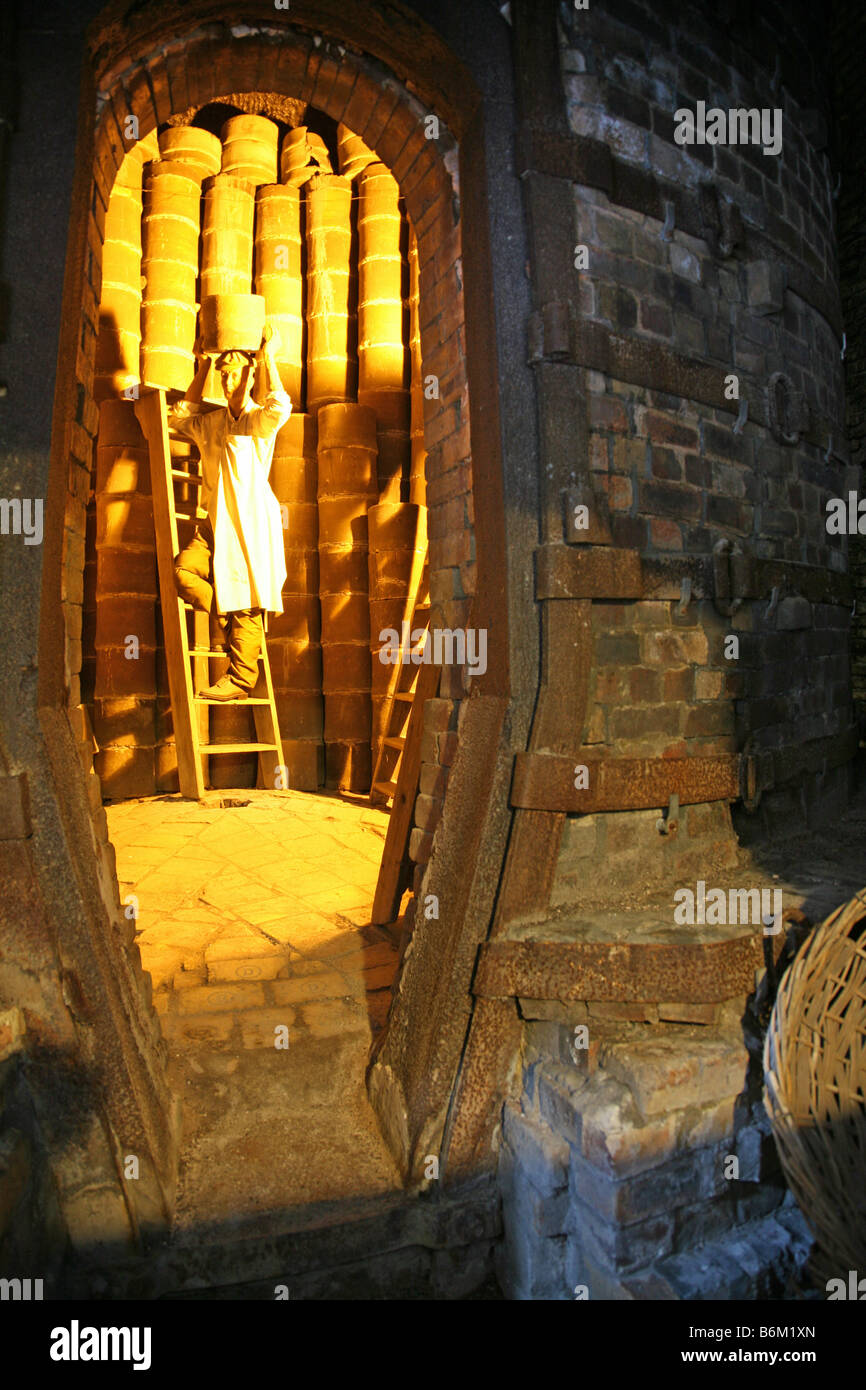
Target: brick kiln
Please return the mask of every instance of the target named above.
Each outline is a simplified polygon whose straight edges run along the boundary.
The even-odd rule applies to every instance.
[[[261,294],[286,346],[281,371],[296,410],[277,441],[271,480],[285,519],[286,607],[268,634],[292,785],[369,790],[386,732],[391,673],[377,658],[381,631],[397,625],[429,541],[430,625],[486,634],[487,670],[445,665],[437,696],[426,701],[411,846],[414,894],[388,1023],[369,1062],[368,1093],[407,1192],[399,1242],[423,1246],[430,1296],[463,1296],[495,1270],[509,1298],[756,1298],[797,1286],[809,1238],[782,1180],[761,1104],[761,1000],[805,927],[759,920],[763,890],[815,921],[860,885],[842,861],[818,863],[819,830],[842,825],[858,746],[848,656],[853,598],[846,537],[827,532],[826,505],[861,482],[846,436],[845,370],[862,380],[858,243],[863,188],[851,139],[834,144],[827,16],[806,3],[706,6],[625,0],[598,5],[444,0],[429,21],[415,3],[270,4],[151,1],[90,16],[80,130],[62,152],[73,187],[69,252],[47,232],[45,281],[65,283],[51,449],[23,406],[46,362],[24,353],[9,395],[13,447],[35,495],[47,484],[38,681],[19,611],[35,611],[41,577],[22,560],[11,598],[5,722],[8,877],[34,906],[26,932],[13,930],[0,1005],[21,1005],[13,1052],[45,1043],[83,1060],[101,1082],[87,1132],[54,1163],[59,1206],[39,1205],[34,1231],[70,1230],[77,1249],[99,1221],[141,1242],[170,1223],[179,1141],[159,1027],[119,893],[102,801],[174,788],[176,763],[160,630],[146,451],[133,409],[136,385],[188,386],[198,303],[210,291]],[[755,141],[685,143],[678,112],[699,106],[756,112]],[[862,22],[841,5],[836,121],[856,123]],[[53,1149],[47,1082],[22,1074],[16,1103]],[[114,1158],[134,1141],[144,1175],[133,1191],[118,1181]],[[845,302],[841,311],[835,191],[844,164]],[[778,114],[779,151],[761,147],[761,111]],[[236,711],[214,712],[212,738],[234,740]],[[213,777],[251,785],[256,771],[241,759]],[[786,861],[775,840],[798,829],[810,835]],[[37,122],[20,137],[37,168]],[[854,400],[847,423],[859,443],[863,414]],[[12,189],[13,234],[27,224]],[[33,289],[14,312],[36,314]]]
[[[84,685],[99,750],[94,761],[106,797],[115,799],[177,789],[177,767],[149,513],[148,475],[134,403],[139,387],[186,391],[192,382],[198,306],[212,296],[258,293],[281,338],[281,379],[295,410],[276,440],[271,483],[282,507],[288,576],[283,611],[273,623],[272,663],[288,783],[301,791],[326,786],[367,793],[384,734],[385,696],[377,694],[374,738],[372,694],[388,677],[375,657],[381,630],[403,622],[417,537],[426,537],[423,436],[416,418],[414,450],[410,442],[410,401],[422,392],[417,267],[410,283],[410,244],[416,247],[393,174],[347,125],[335,124],[330,152],[321,134],[300,123],[288,128],[265,114],[231,114],[232,105],[211,102],[130,148],[113,184],[106,214],[106,272],[101,300],[95,395],[100,404],[95,552],[86,554]],[[258,767],[254,753],[211,758],[212,786],[254,786]],[[235,743],[253,739],[251,714],[245,709],[212,708],[209,741]],[[218,383],[211,376],[207,399],[220,400]],[[135,635],[139,656],[131,663],[127,638]]]

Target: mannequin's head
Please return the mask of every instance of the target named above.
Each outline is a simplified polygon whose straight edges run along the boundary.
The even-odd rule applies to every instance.
[[[251,394],[255,375],[255,360],[252,354],[237,350],[232,350],[219,355],[216,366],[220,375],[223,391],[230,409],[235,416],[240,413]]]

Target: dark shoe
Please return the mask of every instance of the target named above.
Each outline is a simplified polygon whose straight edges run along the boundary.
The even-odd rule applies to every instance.
[[[227,674],[221,678],[213,685],[197,692],[198,698],[202,698],[220,701],[230,701],[245,698],[249,692],[235,683]]]

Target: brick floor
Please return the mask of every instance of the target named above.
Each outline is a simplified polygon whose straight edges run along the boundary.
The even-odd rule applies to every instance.
[[[138,943],[170,1050],[172,1087],[183,1103],[183,1138],[176,1223],[178,1230],[287,1211],[322,1201],[349,1200],[399,1188],[399,1181],[366,1097],[364,1073],[371,1041],[386,1020],[397,957],[396,934],[368,924],[388,820],[387,812],[334,794],[210,792],[201,804],[168,795],[106,806],[122,901],[135,901]]]

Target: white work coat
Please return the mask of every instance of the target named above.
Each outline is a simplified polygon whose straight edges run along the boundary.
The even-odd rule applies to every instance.
[[[181,401],[169,415],[169,427],[193,440],[199,449],[203,480],[200,505],[207,510],[214,532],[214,589],[219,613],[255,608],[279,614],[283,611],[282,590],[286,577],[281,508],[268,482],[277,432],[287,421],[293,408],[289,395],[280,388],[270,390],[262,407],[249,403],[236,421],[227,408]]]

